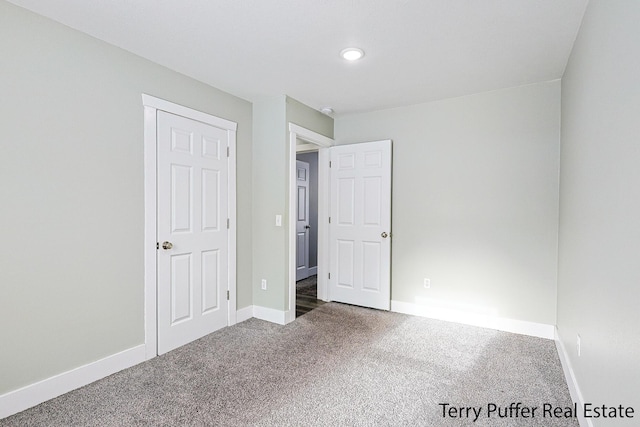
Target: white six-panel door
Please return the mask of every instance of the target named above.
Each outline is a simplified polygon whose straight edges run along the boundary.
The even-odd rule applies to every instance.
[[[296,280],[301,280],[309,277],[309,249],[310,231],[309,209],[310,205],[309,200],[309,174],[310,168],[308,163],[301,161],[297,161],[296,171],[297,187],[297,211],[296,234]]]
[[[227,203],[228,181],[228,163],[227,159],[228,131],[213,126],[158,110],[157,122],[158,156],[158,207],[157,229],[159,246],[158,253],[158,354],[162,354],[214,331],[227,325],[228,317],[227,292],[228,288],[228,210]]]
[[[330,259],[329,300],[385,310],[390,310],[390,259],[391,237],[391,140],[330,147],[331,166],[330,171],[330,186],[331,200],[329,233]]]

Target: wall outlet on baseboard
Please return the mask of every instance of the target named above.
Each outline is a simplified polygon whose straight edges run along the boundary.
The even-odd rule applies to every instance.
[[[430,279],[426,278],[424,278],[424,288],[429,289],[430,287]]]
[[[581,355],[581,338],[579,334],[577,334],[576,348],[577,352],[577,356],[580,357]]]
[[[267,290],[267,281],[266,279],[262,279],[261,282],[261,289],[263,290]]]

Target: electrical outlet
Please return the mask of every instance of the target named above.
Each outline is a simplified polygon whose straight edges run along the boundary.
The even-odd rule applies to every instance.
[[[262,279],[261,282],[261,289],[263,290],[267,290],[267,281],[266,279]]]
[[[430,279],[426,278],[424,278],[424,288],[429,289],[430,287]]]
[[[581,355],[581,338],[579,334],[577,334],[577,341],[576,345],[577,355],[579,358]]]

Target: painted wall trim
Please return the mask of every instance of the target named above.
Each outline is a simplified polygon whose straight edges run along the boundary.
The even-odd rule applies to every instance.
[[[236,323],[239,323],[247,320],[253,317],[254,307],[252,304],[251,306],[245,307],[236,311]]]
[[[546,324],[492,316],[465,312],[439,307],[433,307],[392,300],[391,303],[391,311],[401,313],[464,324],[531,336],[548,339],[555,339],[554,331],[555,326]]]
[[[144,213],[145,217],[144,224],[144,312],[146,359],[151,359],[157,355],[157,253],[156,245],[157,227],[156,211],[157,207],[157,178],[156,174],[157,160],[157,151],[156,147],[157,135],[156,119],[157,115],[157,108],[146,104],[153,101],[143,94],[144,112]]]
[[[236,161],[237,123],[229,122],[231,126],[227,131],[229,154],[227,163],[228,169],[228,211],[227,213],[229,221],[228,232],[228,266],[227,264],[229,298],[228,305],[228,319],[227,326],[231,326],[237,323],[237,219],[236,205],[237,201],[237,192]]]
[[[334,140],[330,138],[296,124],[290,122],[288,128],[290,133],[295,133],[297,137],[306,142],[321,147],[326,148],[330,147],[334,145]]]
[[[177,104],[146,94],[141,94],[144,111],[144,313],[146,360],[151,359],[157,355],[157,214],[157,179],[156,175],[157,163],[157,111],[159,110],[201,122],[226,130],[227,134],[229,151],[228,164],[228,209],[227,216],[230,220],[229,228],[228,255],[228,286],[229,294],[227,327],[236,323],[237,285],[236,268],[237,264],[236,255],[237,222],[236,213],[236,139],[237,123]]]
[[[565,347],[559,336],[557,328],[554,328],[555,338],[555,342],[559,357],[570,393],[573,402],[577,403],[579,408],[584,408],[584,400],[571,363]],[[593,427],[593,424],[591,420],[584,417],[584,411],[578,409],[578,420],[581,427]]]
[[[301,154],[299,153],[313,152],[318,150],[318,146],[314,144],[308,143],[304,143],[302,144],[297,144],[296,147],[296,153]]]
[[[206,113],[187,107],[159,98],[146,94],[142,94],[143,106],[151,106],[157,109],[173,114],[178,115],[212,125],[219,128],[235,131],[237,131],[237,123]]]
[[[329,301],[328,284],[328,278],[330,254],[329,241],[329,222],[318,220],[318,237],[317,260],[316,272],[317,276],[317,294],[318,298],[324,301]],[[323,148],[318,151],[318,219],[328,218],[330,214],[330,193],[329,148]]]
[[[81,387],[115,373],[145,361],[145,345],[142,344],[85,365],[76,368],[10,392],[0,396],[0,419],[4,418]]]
[[[253,317],[258,319],[263,320],[282,325],[286,325],[287,315],[287,311],[283,311],[261,306],[253,306]]]
[[[286,311],[283,311],[261,306],[252,305],[237,310],[236,315],[237,324],[252,318],[255,318],[277,324],[285,325]]]

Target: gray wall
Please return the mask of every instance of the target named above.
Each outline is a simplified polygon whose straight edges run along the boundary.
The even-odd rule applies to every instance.
[[[286,99],[286,107],[287,121],[286,126],[288,138],[288,124],[293,123],[313,131],[332,139],[334,135],[334,119],[317,111],[294,99],[287,96]]]
[[[590,0],[588,7],[562,82],[562,128],[560,230],[558,296],[558,331],[569,357],[585,400],[589,402],[630,405],[640,408],[640,259],[640,83],[640,51],[637,44],[640,39],[640,1]],[[576,356],[576,334],[581,334],[581,357]],[[596,426],[613,425],[604,420],[593,420]]]
[[[238,122],[238,308],[252,304],[251,284],[251,104],[13,5],[0,0],[0,50],[3,64],[0,68],[0,188],[2,236],[0,260],[0,394],[71,369],[143,343],[144,338],[143,309],[143,112],[141,92],[152,95]]]
[[[309,267],[313,267],[317,266],[318,232],[318,152],[310,152],[308,153],[301,153],[297,154],[297,159],[309,163],[309,199],[310,209],[309,218],[310,222],[309,239]]]
[[[254,305],[280,310],[286,310],[288,306],[288,212],[289,137],[288,124],[291,122],[331,138],[333,134],[333,119],[285,95],[270,97],[254,102],[253,119],[253,232],[253,301]],[[278,213],[283,216],[283,227],[275,227],[275,217]],[[267,279],[268,288],[265,292],[260,286],[262,279]]]
[[[253,305],[281,310],[285,308],[285,286],[287,262],[285,217],[286,213],[286,192],[285,183],[287,179],[288,167],[286,162],[287,154],[286,140],[288,140],[285,126],[286,118],[285,96],[276,96],[254,102],[253,107],[253,223]],[[275,227],[275,215],[283,215],[283,227]],[[267,279],[267,290],[261,290],[261,279]]]
[[[385,139],[393,139],[392,300],[418,304],[427,303],[443,307],[553,325],[556,321],[556,286],[560,105],[560,81],[549,82],[406,107],[336,118],[335,135],[339,144]],[[423,288],[423,278],[431,278],[431,289]]]

